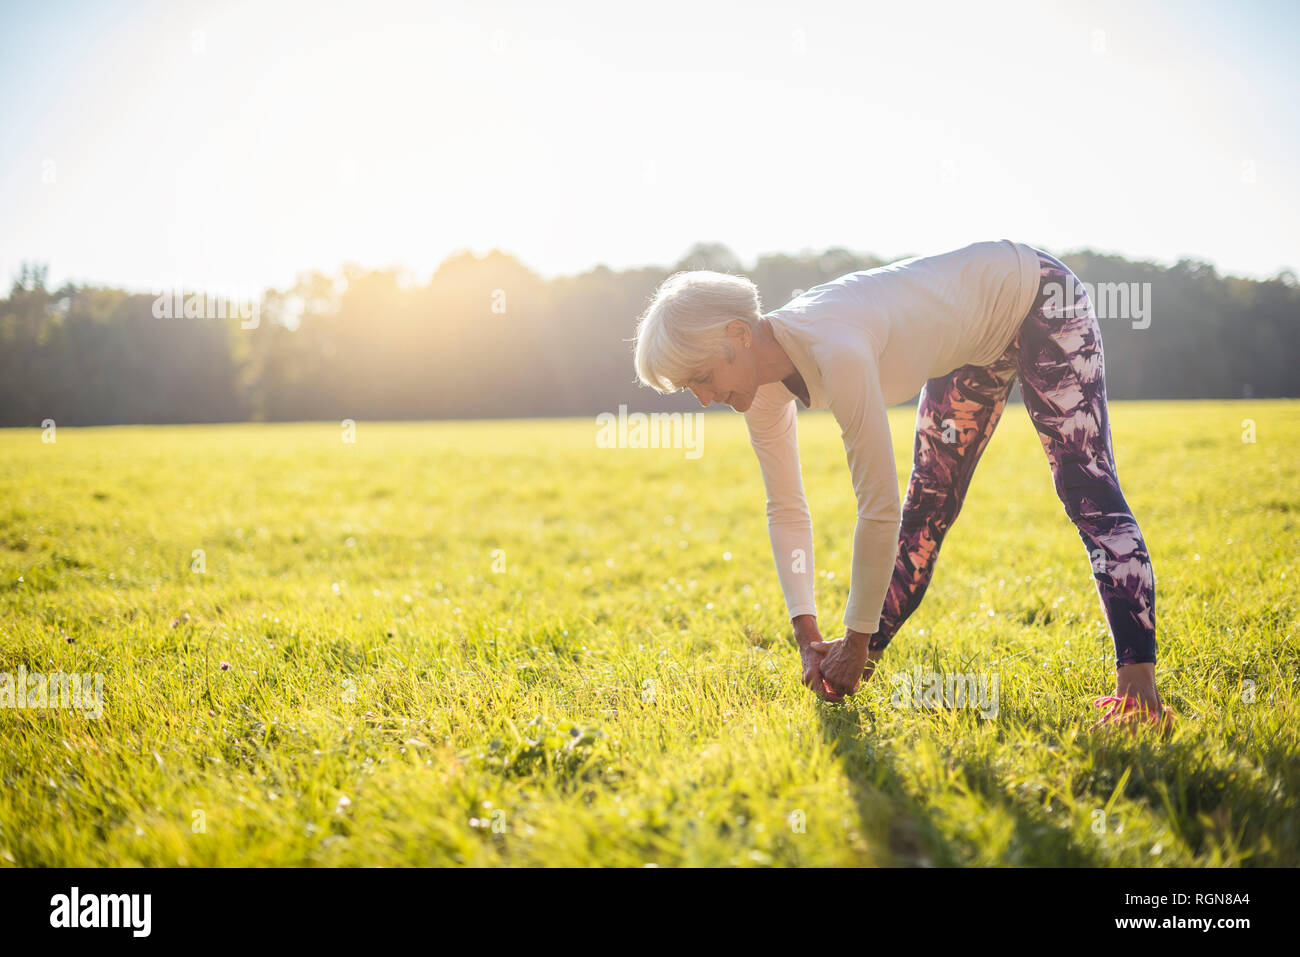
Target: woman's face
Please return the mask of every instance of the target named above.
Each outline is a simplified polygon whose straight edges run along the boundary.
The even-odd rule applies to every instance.
[[[745,412],[753,401],[756,385],[756,374],[751,350],[745,347],[745,342],[750,335],[743,322],[735,322],[729,330],[727,345],[730,352],[730,358],[724,355],[713,356],[686,385],[704,407],[716,401],[729,405],[738,412]]]

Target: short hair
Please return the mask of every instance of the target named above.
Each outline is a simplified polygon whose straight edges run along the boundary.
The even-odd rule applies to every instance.
[[[726,343],[728,324],[739,319],[756,330],[761,317],[761,304],[757,287],[746,277],[708,270],[675,272],[660,284],[649,306],[637,322],[635,344],[635,365],[639,381],[662,393],[679,391],[708,359],[716,355],[733,355]]]

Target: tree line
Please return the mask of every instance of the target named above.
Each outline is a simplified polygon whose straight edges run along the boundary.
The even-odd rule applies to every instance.
[[[247,421],[426,419],[593,415],[620,407],[667,412],[699,408],[688,393],[664,397],[636,383],[631,358],[633,327],[662,279],[679,269],[710,269],[747,275],[758,285],[765,310],[778,308],[798,292],[847,272],[882,265],[882,259],[836,247],[823,253],[761,256],[749,269],[721,244],[699,243],[674,265],[615,271],[602,264],[582,274],[545,280],[512,256],[495,250],[482,257],[463,251],[446,258],[424,285],[409,285],[397,271],[345,267],[337,274],[307,273],[289,290],[268,290],[257,302],[227,303],[190,291],[137,293],[121,289],[71,284],[49,289],[45,266],[24,265],[0,307],[0,426],[38,426],[48,418],[60,425]],[[1096,290],[1111,399],[1289,397],[1300,395],[1300,284],[1290,270],[1264,281],[1219,275],[1212,265],[1187,258],[1170,267],[1082,250],[1059,257]]]

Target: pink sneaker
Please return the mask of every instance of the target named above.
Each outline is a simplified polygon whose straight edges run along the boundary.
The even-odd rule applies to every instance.
[[[1112,695],[1095,698],[1094,708],[1104,709],[1104,713],[1100,720],[1092,725],[1088,730],[1096,730],[1105,726],[1126,725],[1134,727],[1143,722],[1155,726],[1163,732],[1171,731],[1174,721],[1174,714],[1171,708],[1164,706],[1161,712],[1152,711],[1139,699],[1127,696],[1122,698]]]

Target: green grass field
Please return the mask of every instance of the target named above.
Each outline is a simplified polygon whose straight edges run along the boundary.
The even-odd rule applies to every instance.
[[[0,863],[8,865],[1300,865],[1300,705],[1297,636],[1300,403],[1117,403],[1111,411],[1122,485],[1147,538],[1156,571],[1161,690],[1182,721],[1171,739],[1090,732],[1092,698],[1113,689],[1113,655],[1083,547],[1054,495],[1046,459],[1022,407],[1010,406],[985,456],[922,607],[895,640],[872,681],[844,706],[822,703],[803,687],[767,540],[762,481],[739,414],[708,415],[700,459],[672,449],[597,449],[594,420],[384,424],[361,422],[350,445],[337,424],[59,429],[52,444],[37,430],[0,432],[0,671],[102,673],[103,717],[68,709],[0,708]],[[838,637],[856,512],[837,425],[824,413],[800,417],[803,470],[815,524],[819,618],[826,637]],[[899,675],[917,670],[997,676],[998,712],[900,707],[891,699]],[[912,411],[892,411],[900,484],[910,465]],[[1245,418],[1255,420],[1256,442],[1242,441]]]

